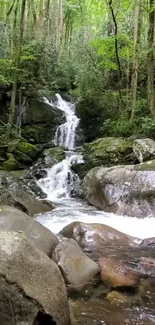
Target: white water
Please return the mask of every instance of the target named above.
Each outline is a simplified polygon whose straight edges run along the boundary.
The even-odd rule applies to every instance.
[[[71,165],[76,162],[82,162],[82,157],[80,154],[73,151],[75,144],[75,135],[79,120],[75,114],[75,108],[74,104],[69,103],[63,100],[60,95],[57,94],[57,101],[56,106],[63,111],[66,117],[66,123],[59,126],[55,134],[54,143],[70,150],[66,152],[66,159],[56,164],[50,169],[48,170],[48,174],[46,178],[42,179],[38,182],[40,186],[47,195],[48,199],[56,203],[56,208],[51,213],[47,213],[36,217],[37,220],[53,232],[57,233],[66,225],[74,221],[79,221],[91,223],[102,223],[110,226],[118,230],[141,239],[151,237],[155,237],[155,217],[149,217],[141,219],[113,214],[99,211],[93,207],[88,206],[86,202],[70,198],[70,192],[74,186],[74,182],[78,182],[78,177],[71,170]],[[46,100],[47,104],[54,105]]]
[[[76,131],[77,125],[78,127],[79,120],[75,114],[75,105],[62,99],[60,95],[56,93],[57,101],[55,106],[59,109],[64,112],[66,120],[64,124],[60,125],[56,131],[54,142],[55,145],[64,147],[64,148],[69,150],[66,153],[66,158],[62,161],[57,164],[55,164],[52,168],[48,170],[48,174],[46,178],[39,181],[38,183],[47,195],[48,199],[54,202],[58,202],[62,199],[70,197],[70,193],[73,188],[73,184],[76,182],[79,182],[78,176],[74,174],[71,169],[71,165],[78,162],[82,162],[82,157],[80,153],[75,153],[73,150],[75,146],[75,141]],[[47,103],[53,106],[53,104],[46,99],[44,99]]]

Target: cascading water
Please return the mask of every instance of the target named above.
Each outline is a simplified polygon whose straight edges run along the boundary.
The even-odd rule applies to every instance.
[[[75,105],[71,103],[64,101],[59,94],[56,94],[58,100],[57,103],[57,107],[65,113],[66,121],[65,123],[59,126],[56,132],[54,140],[54,144],[58,146],[62,146],[70,150],[74,149],[75,145],[75,141],[76,129],[79,123],[79,120],[75,114]]]
[[[66,158],[62,161],[57,164],[55,164],[52,168],[48,170],[48,174],[46,178],[39,181],[39,184],[47,195],[49,200],[50,199],[55,202],[60,199],[69,198],[74,183],[79,181],[78,178],[71,169],[71,165],[74,163],[82,162],[82,158],[81,154],[74,152],[75,144],[76,129],[78,125],[79,120],[75,114],[75,105],[62,99],[60,95],[56,94],[57,98],[56,107],[65,113],[66,122],[58,127],[53,141],[55,145],[64,147],[64,148],[69,150],[66,153]],[[48,102],[46,98],[45,101],[53,107],[53,103]]]

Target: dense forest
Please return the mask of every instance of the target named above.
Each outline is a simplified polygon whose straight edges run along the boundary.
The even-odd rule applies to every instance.
[[[59,91],[67,92],[78,101],[77,110],[82,122],[85,132],[86,140],[90,141],[99,136],[130,136],[134,134],[155,137],[155,101],[154,58],[155,4],[154,0],[108,0],[102,1],[88,0],[0,0],[0,39],[1,43],[0,54],[0,98],[2,103],[6,95],[10,94],[8,121],[8,131],[14,127],[17,106],[22,107],[26,98],[37,96],[49,96],[53,93]],[[97,130],[93,130],[94,121],[98,126]]]

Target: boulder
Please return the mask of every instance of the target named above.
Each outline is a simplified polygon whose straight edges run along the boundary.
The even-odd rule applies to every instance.
[[[117,230],[103,224],[93,224],[78,222],[73,222],[61,230],[60,234],[64,236],[64,237],[71,238],[75,239],[83,251],[88,252],[92,252],[94,251],[99,253],[103,250],[105,245],[114,245],[112,246],[119,245],[119,246],[132,245],[133,241],[131,237],[127,235],[122,233]]]
[[[24,232],[26,236],[29,240],[34,246],[42,251],[46,254],[50,256],[52,253],[55,247],[58,245],[59,241],[55,235],[53,233],[38,222],[27,215],[23,212],[13,207],[8,206],[4,205],[0,205],[0,229],[10,230],[15,231],[20,231]]]
[[[153,139],[145,138],[147,139],[137,139],[133,141],[133,150],[135,155],[140,163],[150,160],[155,158],[155,141],[151,140]]]
[[[19,142],[19,144],[17,146],[15,153],[15,155],[17,150],[18,156],[18,161],[20,158],[20,151],[21,153],[21,160],[23,160],[23,156],[22,154],[26,155],[27,156],[32,160],[35,160],[38,156],[40,152],[40,151],[37,146],[34,145],[30,143],[22,141],[23,142]]]
[[[7,153],[7,157],[8,159],[2,162],[2,167],[7,171],[12,171],[17,170],[21,168],[21,166],[18,161],[17,161],[13,155],[14,154],[9,153],[8,155]]]
[[[51,147],[53,148],[46,149],[43,154],[47,157],[47,156],[50,157],[52,158],[50,159],[55,159],[55,161],[56,163],[62,161],[64,158],[65,160],[65,151],[63,147]]]
[[[116,260],[116,258],[111,258],[113,257],[108,258],[102,257],[99,260],[100,269],[101,275],[102,280],[106,283],[111,287],[113,288],[122,287],[137,287],[140,282],[140,279],[139,274],[130,269],[127,265],[120,261]]]
[[[133,151],[133,141],[129,139],[121,138],[107,137],[109,138],[100,138],[90,143],[84,145],[84,157],[86,162],[90,162],[90,166],[94,166],[93,167],[102,165],[107,166],[118,165],[116,164],[132,163],[135,161],[135,157]]]
[[[53,259],[58,265],[61,271],[66,283],[70,286],[69,287],[78,291],[82,289],[99,271],[98,265],[83,253],[78,245],[75,240],[71,239],[65,239],[56,247],[53,253]]]
[[[140,165],[132,166],[118,166],[109,168],[97,167],[93,169],[85,176],[83,184],[84,194],[89,203],[102,210],[115,213],[122,215],[134,216],[139,217],[144,217],[152,215],[154,216],[155,210],[155,171],[149,163],[145,163]]]
[[[70,318],[66,290],[64,282],[60,272],[56,264],[51,260],[42,252],[35,248],[24,235],[23,233],[0,230],[0,288],[0,314],[1,324],[5,325],[18,324],[28,325],[37,324],[41,324],[70,325]]]
[[[155,237],[150,237],[152,238],[147,238],[143,240],[140,244],[141,247],[155,247]]]
[[[39,200],[39,199],[35,197],[35,195],[40,197],[44,199],[46,196],[41,190],[34,179],[32,177],[28,176],[26,172],[23,172],[23,174],[19,173],[19,171],[15,174],[11,175],[5,171],[1,171],[0,174],[0,204],[4,204],[17,207],[28,214],[33,217],[34,215],[45,212],[51,211],[54,207],[52,203],[48,201],[44,200]]]

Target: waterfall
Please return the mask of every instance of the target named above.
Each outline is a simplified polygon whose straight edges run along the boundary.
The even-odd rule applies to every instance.
[[[65,113],[66,121],[65,123],[59,126],[56,132],[54,140],[54,144],[58,146],[63,146],[63,147],[71,150],[74,149],[75,145],[75,141],[76,129],[79,123],[79,120],[75,114],[75,104],[70,103],[63,100],[59,94],[56,94],[57,100],[57,108],[58,108]]]
[[[55,105],[51,102],[46,99],[44,99],[49,105],[54,106],[63,111],[66,119],[66,122],[59,126],[56,131],[55,136],[53,141],[56,146],[63,146],[66,150],[66,158],[62,161],[56,164],[51,168],[48,171],[47,177],[43,179],[39,180],[39,185],[47,195],[49,199],[56,202],[58,200],[70,197],[71,190],[72,190],[75,182],[79,183],[79,178],[71,169],[71,165],[75,163],[81,163],[83,160],[81,154],[74,152],[75,145],[76,129],[79,123],[79,119],[77,117],[75,113],[75,104],[66,101],[62,99],[62,97],[58,94],[56,94],[57,101]]]

